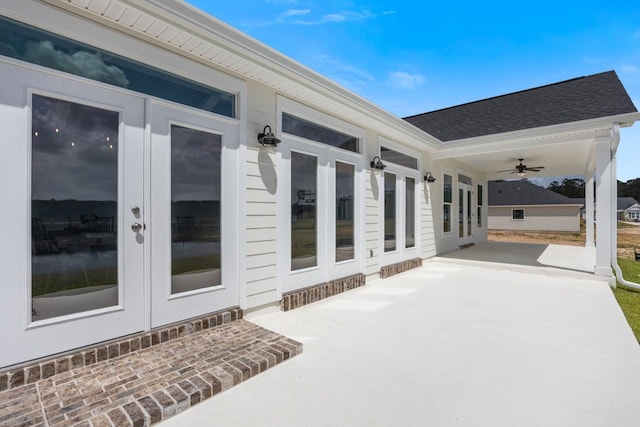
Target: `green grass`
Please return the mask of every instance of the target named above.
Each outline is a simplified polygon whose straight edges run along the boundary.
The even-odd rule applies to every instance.
[[[624,288],[618,282],[617,288],[613,290],[615,296],[628,322],[638,341],[640,342],[640,292]],[[640,262],[628,259],[618,258],[618,264],[622,270],[623,276],[628,281],[640,283]]]

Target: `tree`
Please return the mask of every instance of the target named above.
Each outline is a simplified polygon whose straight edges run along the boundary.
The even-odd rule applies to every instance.
[[[640,178],[635,178],[625,182],[617,181],[618,189],[618,197],[633,197],[636,201],[640,201]]]
[[[562,194],[570,198],[585,198],[585,180],[578,178],[564,178],[561,183],[554,181],[546,188],[557,193]]]

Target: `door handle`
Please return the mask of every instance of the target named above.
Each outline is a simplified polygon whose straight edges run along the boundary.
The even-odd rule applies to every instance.
[[[143,228],[143,227],[144,226],[139,223],[133,223],[131,226],[132,231],[136,232],[136,233],[140,232]]]

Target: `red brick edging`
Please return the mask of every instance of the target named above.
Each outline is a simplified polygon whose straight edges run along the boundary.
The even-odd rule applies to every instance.
[[[284,294],[281,301],[281,310],[286,311],[301,307],[308,304],[325,299],[331,296],[365,285],[366,277],[363,273],[359,273],[354,275],[339,279],[330,282],[312,286]]]
[[[143,333],[79,350],[73,353],[41,360],[16,368],[0,371],[0,392],[6,390],[34,383],[39,380],[48,378],[54,375],[63,373],[73,369],[91,365],[98,362],[115,358],[139,350],[147,348],[179,338],[204,330],[243,318],[243,310],[237,307],[226,310],[214,313],[184,322],[163,327]]]
[[[381,279],[387,278],[394,275],[422,266],[422,258],[415,258],[413,259],[381,267],[380,273],[379,274]]]

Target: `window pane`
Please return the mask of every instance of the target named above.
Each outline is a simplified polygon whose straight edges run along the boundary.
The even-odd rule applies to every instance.
[[[482,206],[483,204],[483,187],[482,185],[478,185],[477,188],[478,193],[477,202],[478,206]]]
[[[105,83],[143,93],[230,117],[235,117],[235,95],[205,86],[200,84],[99,49],[5,18],[0,18],[0,54],[21,60]]]
[[[118,145],[119,113],[42,96],[34,95],[32,99],[32,148],[31,199],[32,279],[31,288],[33,321],[117,305],[118,301],[118,250],[117,243]]]
[[[466,213],[467,215],[467,235],[470,236],[472,235],[472,192],[468,190],[466,191],[467,195]]]
[[[406,178],[405,203],[405,248],[411,248],[415,246],[415,180],[412,178]]]
[[[515,220],[523,220],[524,218],[524,210],[522,209],[516,209],[512,211],[512,218]]]
[[[452,178],[450,175],[444,174],[443,185],[443,199],[445,203],[452,203]]]
[[[387,252],[396,250],[396,174],[386,173],[384,175],[384,246],[384,251]]]
[[[387,161],[414,169],[417,169],[417,159],[413,157],[407,155],[385,147],[381,147],[380,155],[382,160]]]
[[[459,237],[464,237],[464,193],[462,189],[459,189],[459,198],[458,202],[459,210]]]
[[[220,135],[173,125],[171,129],[171,220],[172,242],[172,269],[171,290],[172,294],[221,285],[221,241],[220,237],[221,187],[221,151],[222,141]]]
[[[443,207],[443,232],[451,232],[451,205],[445,204]]]
[[[483,207],[479,206],[477,208],[477,224],[478,228],[481,228],[482,226],[482,208]]]
[[[282,117],[282,130],[287,133],[346,150],[354,152],[359,152],[359,142],[358,138],[351,136],[311,122],[291,115],[283,112]]]
[[[337,262],[354,259],[354,178],[355,169],[354,165],[347,164],[336,162],[336,253],[335,258]]]
[[[317,158],[313,156],[292,152],[291,159],[291,271],[317,266],[317,207],[316,203],[317,187]]]

